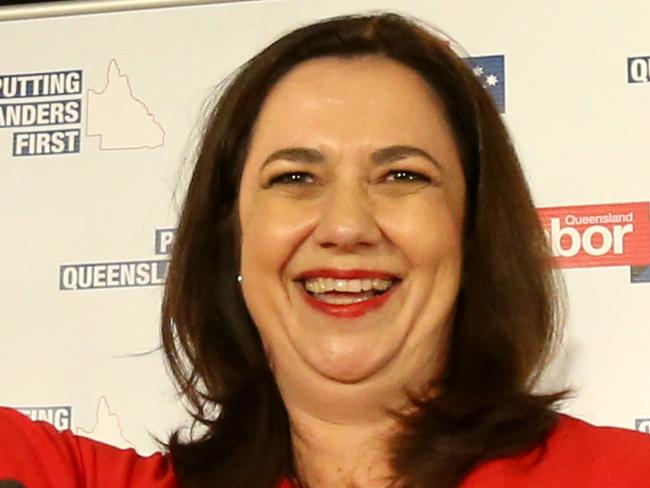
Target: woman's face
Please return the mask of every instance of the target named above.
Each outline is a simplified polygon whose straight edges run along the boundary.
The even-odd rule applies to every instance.
[[[381,57],[346,59],[330,57],[307,61],[289,72],[271,91],[256,122],[242,178],[239,204],[242,238],[241,269],[244,298],[260,334],[285,400],[315,386],[322,391],[355,385],[373,385],[374,391],[389,395],[405,386],[418,387],[435,376],[444,356],[460,280],[465,188],[459,154],[440,102],[421,76],[403,65]]]

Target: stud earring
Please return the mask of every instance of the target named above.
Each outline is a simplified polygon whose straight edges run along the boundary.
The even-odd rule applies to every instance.
[[[243,281],[243,278],[241,274],[237,274],[237,277],[236,278],[238,283],[241,285]]]

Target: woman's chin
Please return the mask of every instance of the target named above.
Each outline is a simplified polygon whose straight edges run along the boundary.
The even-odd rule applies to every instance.
[[[339,354],[320,354],[316,351],[312,349],[307,351],[303,358],[316,374],[328,380],[345,384],[355,384],[367,381],[381,373],[386,366],[390,361],[392,354],[387,351],[383,354],[378,354],[377,351],[357,350],[351,349]]]

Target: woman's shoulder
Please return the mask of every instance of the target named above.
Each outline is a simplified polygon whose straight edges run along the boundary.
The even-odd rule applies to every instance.
[[[634,431],[612,427],[600,427],[566,415],[559,415],[558,422],[545,443],[527,454],[488,462],[480,466],[466,479],[463,488],[488,488],[500,486],[516,486],[524,488],[561,487],[618,488],[650,488],[650,435]]]
[[[0,407],[0,480],[14,480],[23,484],[26,488],[73,487],[82,486],[90,488],[109,486],[113,487],[138,486],[154,488],[171,488],[177,486],[171,462],[166,455],[157,454],[147,457],[140,456],[132,449],[121,449],[76,435],[69,431],[59,432],[47,422],[34,422],[15,410]]]
[[[556,429],[549,438],[547,445],[549,460],[559,466],[569,455],[572,459],[571,463],[585,471],[590,471],[596,474],[603,486],[623,486],[650,487],[650,435],[636,431],[616,427],[596,426],[582,420],[565,415],[560,415]],[[638,484],[631,483],[638,480]],[[626,484],[619,483],[626,480]]]
[[[558,424],[548,440],[548,445],[571,450],[578,446],[587,450],[594,455],[605,455],[609,458],[614,455],[621,455],[634,458],[641,457],[650,467],[650,458],[647,457],[650,452],[650,435],[640,432],[617,427],[603,426],[596,426],[582,420],[566,415],[559,415]]]

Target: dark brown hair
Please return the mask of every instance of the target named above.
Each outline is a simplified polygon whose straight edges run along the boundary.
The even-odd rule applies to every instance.
[[[236,207],[239,184],[253,126],[265,98],[279,79],[301,62],[323,56],[354,57],[372,55],[385,56],[415,70],[441,98],[461,154],[467,193],[462,279],[448,361],[438,396],[425,400],[413,399],[416,412],[399,418],[403,428],[391,445],[396,485],[415,488],[457,486],[470,468],[485,460],[527,451],[542,442],[557,418],[550,406],[562,395],[535,395],[530,391],[548,357],[558,326],[558,297],[546,242],[512,143],[493,102],[468,65],[449,48],[449,44],[418,23],[393,14],[333,18],[290,32],[245,64],[229,82],[217,102],[205,132],[180,219],[165,291],[162,319],[163,346],[173,375],[203,433],[185,441],[176,431],[168,445],[181,483],[189,488],[209,486],[259,488],[275,486],[280,479],[295,475],[288,416],[264,353],[258,332],[248,313],[236,280],[239,265],[238,222]]]

